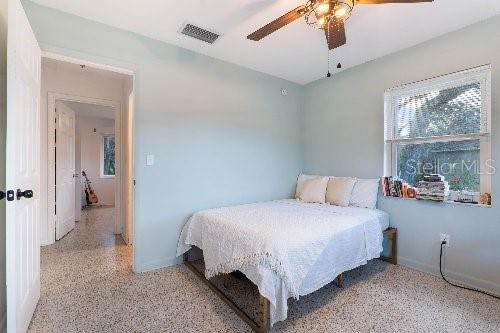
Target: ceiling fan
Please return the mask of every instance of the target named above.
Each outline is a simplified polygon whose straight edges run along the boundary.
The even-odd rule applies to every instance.
[[[254,41],[258,41],[303,16],[304,16],[307,23],[320,29],[324,30],[329,50],[334,49],[346,44],[346,37],[344,25],[345,21],[349,18],[355,5],[364,4],[410,3],[431,2],[434,0],[308,0],[306,4],[298,7],[280,17],[247,36],[247,38]]]

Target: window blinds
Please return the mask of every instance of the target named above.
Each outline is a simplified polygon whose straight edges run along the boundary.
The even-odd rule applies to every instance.
[[[395,139],[408,138],[413,138],[437,136],[481,133],[481,128],[480,124],[481,116],[481,91],[480,82],[439,90],[435,90],[415,96],[407,96],[398,98],[396,104],[395,135]]]
[[[447,75],[387,90],[385,96],[385,141],[410,141],[414,140],[428,142],[433,138],[448,137],[476,138],[482,135],[489,134],[489,96],[485,96],[490,89],[491,66],[483,66],[477,68]]]

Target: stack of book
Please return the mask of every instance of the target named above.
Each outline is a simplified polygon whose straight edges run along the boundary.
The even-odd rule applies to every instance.
[[[402,186],[402,197],[405,198],[410,198],[415,199],[416,197],[416,189],[411,186],[411,185],[407,183],[403,183]]]
[[[444,176],[436,174],[424,175],[424,180],[419,182],[417,190],[416,198],[422,200],[444,201],[450,194],[449,185],[444,179]]]
[[[402,179],[390,177],[382,177],[382,181],[383,195],[387,197],[389,196],[393,197],[410,198],[416,198],[416,189],[412,187],[406,182]]]

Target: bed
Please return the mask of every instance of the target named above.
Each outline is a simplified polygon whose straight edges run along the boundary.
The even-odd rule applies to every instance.
[[[202,250],[205,263],[205,273],[197,272],[199,276],[255,330],[266,332],[274,323],[287,319],[287,299],[291,297],[296,299],[313,292],[337,279],[341,283],[342,273],[365,264],[372,259],[381,257],[384,232],[395,236],[394,229],[389,228],[389,215],[381,210],[352,207],[342,207],[326,204],[305,203],[294,199],[290,199],[205,210],[194,214],[188,221],[181,232],[177,254],[184,255],[185,263],[196,273],[195,267],[189,263],[187,253],[193,246]],[[227,274],[236,271],[240,271],[257,286],[261,297],[262,316],[258,322],[253,321],[220,291],[208,279],[219,274]]]

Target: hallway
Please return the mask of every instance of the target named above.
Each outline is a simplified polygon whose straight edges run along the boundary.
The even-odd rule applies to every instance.
[[[101,305],[109,305],[107,297],[99,299],[88,296],[94,293],[104,296],[102,287],[110,277],[124,277],[131,274],[131,265],[132,247],[127,246],[123,241],[120,235],[114,235],[113,231],[114,221],[114,208],[106,207],[99,207],[82,211],[82,221],[76,223],[75,229],[53,245],[42,247],[41,254],[41,298],[30,327],[30,331],[39,332],[49,330],[60,332],[64,331],[77,330],[80,322],[89,324],[86,320],[92,317]],[[110,289],[109,298],[114,298],[113,293]],[[119,285],[119,280],[115,280]]]

